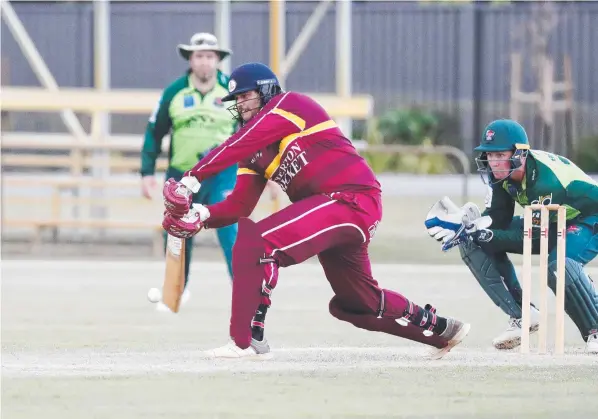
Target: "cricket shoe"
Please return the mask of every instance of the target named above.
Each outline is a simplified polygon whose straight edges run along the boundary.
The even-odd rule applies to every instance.
[[[589,335],[586,344],[586,351],[589,353],[594,354],[598,354],[598,333],[594,333]]]
[[[511,317],[509,320],[509,324],[506,330],[492,341],[493,345],[496,349],[505,350],[516,348],[521,344],[522,324],[522,319],[518,319]],[[539,328],[539,311],[533,307],[531,307],[530,329],[529,327],[530,334],[537,332]]]
[[[252,338],[249,348],[241,349],[235,344],[233,340],[229,341],[226,345],[212,350],[205,351],[204,354],[211,358],[239,359],[241,358],[253,360],[263,360],[272,358],[270,348],[265,338],[263,340],[259,341]]]
[[[445,330],[438,336],[448,341],[447,345],[443,348],[435,349],[430,353],[429,358],[435,360],[440,359],[453,349],[457,345],[462,342],[469,332],[471,328],[470,324],[461,322],[451,318],[447,318],[447,325]]]
[[[172,310],[161,301],[159,301],[156,305],[156,311],[161,312],[169,313],[173,313]],[[189,300],[191,296],[191,295],[190,291],[186,288],[181,296],[180,307],[184,306]]]

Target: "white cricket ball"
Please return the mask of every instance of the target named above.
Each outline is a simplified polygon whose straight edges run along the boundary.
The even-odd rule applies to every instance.
[[[148,292],[147,297],[150,302],[155,303],[159,302],[161,300],[162,296],[162,295],[161,291],[157,288],[151,288]]]

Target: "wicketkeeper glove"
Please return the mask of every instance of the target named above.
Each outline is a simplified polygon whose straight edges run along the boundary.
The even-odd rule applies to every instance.
[[[443,241],[442,250],[446,251],[468,240],[472,240],[479,244],[491,241],[493,237],[493,232],[487,228],[492,224],[492,219],[488,216],[478,218],[469,224],[463,223],[461,227],[452,237],[448,237]]]
[[[438,241],[442,243],[441,250],[446,251],[468,239],[468,236],[472,235],[476,232],[489,227],[492,222],[491,218],[487,216],[482,217],[479,208],[475,203],[469,202],[460,208],[453,203],[448,197],[444,197],[431,208],[426,217],[425,224],[429,235]]]

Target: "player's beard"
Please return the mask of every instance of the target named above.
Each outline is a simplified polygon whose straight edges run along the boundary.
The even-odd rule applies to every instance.
[[[250,108],[241,113],[241,117],[242,117],[245,123],[250,121],[259,111],[259,108]]]
[[[211,70],[203,71],[204,70],[200,70],[194,73],[194,74],[197,80],[202,84],[206,84],[210,82],[214,79],[215,75],[215,72]]]
[[[205,73],[198,76],[197,77],[199,81],[203,84],[207,84],[208,83],[212,80],[214,76],[211,74],[205,74]]]

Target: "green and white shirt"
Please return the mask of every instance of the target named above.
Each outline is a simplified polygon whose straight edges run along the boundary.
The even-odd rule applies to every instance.
[[[221,99],[229,93],[227,89],[229,77],[219,71],[217,75],[217,82],[211,91],[203,96],[192,84],[190,70],[185,75],[175,81],[164,90],[158,103],[148,122],[141,154],[141,175],[154,175],[156,160],[159,156],[164,135],[171,131],[171,142],[169,152],[169,166],[183,172],[192,168],[197,162],[202,154],[225,141],[235,132],[236,123]]]
[[[567,220],[598,214],[598,185],[594,180],[568,159],[548,152],[537,150],[530,150],[526,160],[526,169],[524,178],[521,184],[507,180],[491,185],[489,193],[486,199],[486,209],[483,215],[490,215],[493,221],[491,228],[495,231],[494,239],[507,238],[500,235],[514,234],[514,232],[507,230],[514,214],[514,207],[516,202],[522,207],[531,204],[558,204],[566,207]],[[557,216],[556,212],[550,212],[550,221],[555,222]],[[535,215],[535,221],[540,219]]]

